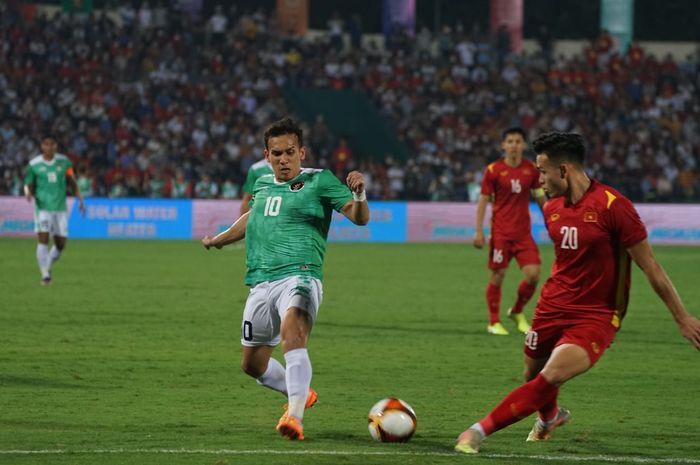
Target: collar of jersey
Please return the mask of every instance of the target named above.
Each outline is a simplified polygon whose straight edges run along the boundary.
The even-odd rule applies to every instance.
[[[303,173],[303,168],[296,177],[291,179],[287,181],[279,182],[276,178],[276,177],[273,172],[273,183],[276,185],[282,185],[287,184],[295,180],[300,177]]]

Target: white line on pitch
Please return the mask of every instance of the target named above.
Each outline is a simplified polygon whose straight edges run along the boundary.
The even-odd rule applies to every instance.
[[[461,454],[453,452],[390,451],[345,451],[323,450],[291,450],[287,451],[262,449],[252,450],[220,449],[86,449],[74,450],[52,449],[41,449],[39,450],[0,450],[0,455],[39,455],[82,454],[134,454],[195,455],[199,454],[210,455],[274,455],[363,456],[457,456]],[[591,462],[629,463],[700,464],[700,459],[686,458],[670,458],[637,456],[583,455],[540,455],[480,453],[478,456],[490,458],[538,460],[550,461]]]

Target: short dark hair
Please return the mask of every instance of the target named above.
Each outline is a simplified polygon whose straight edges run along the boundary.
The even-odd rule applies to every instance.
[[[303,131],[301,128],[293,119],[287,117],[273,123],[269,126],[267,128],[264,133],[264,139],[265,149],[268,149],[268,142],[271,137],[275,137],[283,135],[292,134],[296,135],[301,148],[303,145]]]
[[[523,140],[527,140],[526,134],[524,130],[520,127],[510,127],[502,132],[501,139],[501,141],[505,141],[508,135],[514,134],[518,134],[522,136]]]
[[[55,142],[57,142],[57,140],[55,136],[53,134],[49,133],[45,133],[41,135],[39,141],[42,142],[47,139],[51,139]]]
[[[535,139],[532,144],[536,154],[546,154],[550,160],[558,163],[564,161],[568,161],[583,166],[585,157],[585,140],[581,135],[576,133],[552,132],[541,135]]]

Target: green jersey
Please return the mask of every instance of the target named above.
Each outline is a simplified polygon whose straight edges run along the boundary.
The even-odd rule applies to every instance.
[[[221,197],[225,199],[234,199],[238,197],[239,191],[239,186],[231,181],[226,181],[222,186],[221,193]]]
[[[276,181],[273,174],[262,175],[254,186],[250,212],[246,230],[247,268],[245,283],[250,286],[266,281],[272,281],[291,276],[303,275],[323,279],[323,262],[326,249],[326,242],[333,210],[339,211],[352,197],[351,191],[328,170],[305,169],[292,180],[281,183]]]
[[[165,186],[165,180],[158,178],[152,178],[148,181],[149,195],[150,198],[163,198],[163,190]]]
[[[264,175],[268,174],[272,174],[272,170],[269,164],[266,159],[262,159],[255,163],[249,168],[243,188],[243,192],[251,194],[253,193],[253,189],[258,178]]]
[[[44,159],[42,155],[34,157],[30,162],[26,172],[25,181],[25,185],[34,185],[35,208],[38,210],[53,211],[67,211],[66,200],[67,176],[72,173],[71,161],[64,155],[56,153],[50,163]]]
[[[79,176],[76,180],[79,189],[83,197],[91,197],[94,195],[93,188],[93,184],[92,179],[86,176]]]
[[[190,189],[188,181],[180,181],[174,180],[172,184],[171,195],[172,198],[185,198],[190,196]]]

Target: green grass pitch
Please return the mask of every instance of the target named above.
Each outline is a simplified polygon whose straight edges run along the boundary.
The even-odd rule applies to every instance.
[[[316,464],[531,463],[700,463],[700,354],[680,336],[677,327],[638,269],[634,269],[631,305],[617,341],[594,369],[563,387],[559,402],[572,410],[573,422],[557,431],[550,442],[532,444],[523,442],[533,422],[531,417],[487,439],[478,458],[453,454],[455,436],[494,407],[503,396],[522,382],[522,336],[496,337],[485,334],[486,255],[467,244],[348,245],[330,244],[327,255],[324,300],[309,345],[319,403],[305,415],[306,442],[292,444],[273,430],[285,399],[250,380],[239,368],[239,326],[245,297],[243,247],[206,251],[196,242],[69,241],[67,252],[55,266],[53,286],[40,287],[33,240],[1,239],[0,247],[0,464]],[[395,395],[411,403],[418,415],[418,431],[410,443],[396,445],[372,442],[367,431],[366,413],[377,400]],[[700,316],[699,248],[656,247],[656,253],[692,312]],[[512,303],[520,273],[512,265],[504,289],[502,312]],[[543,246],[543,277],[547,277],[552,257],[551,246]]]

